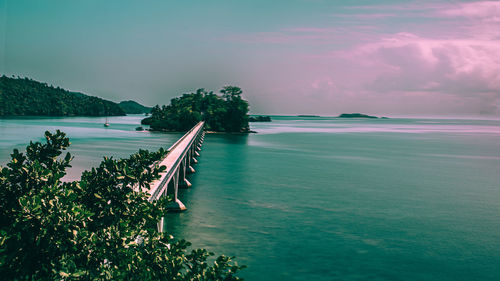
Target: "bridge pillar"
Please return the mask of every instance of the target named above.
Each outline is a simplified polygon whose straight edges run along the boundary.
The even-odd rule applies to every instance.
[[[191,166],[190,165],[188,169],[189,173],[195,173],[195,169]]]
[[[193,145],[192,151],[192,155],[193,163],[197,164],[198,162],[198,160],[196,158],[199,154],[196,148],[195,149],[195,145]]]
[[[188,168],[192,174],[193,173],[195,172],[195,171],[193,167],[192,168],[192,164],[197,164],[198,162],[199,161],[195,158],[196,152],[195,148],[194,150],[194,145],[193,145],[190,150],[190,166]]]
[[[186,155],[186,156],[182,161],[180,165],[179,172],[179,187],[182,188],[188,188],[192,186],[192,184],[187,180],[186,175],[186,167],[188,155]]]
[[[189,150],[186,156],[186,172],[189,174],[191,174],[195,172],[194,168],[190,165],[194,163],[193,160],[194,158],[192,153],[192,149],[189,149]]]
[[[159,232],[165,232],[166,228],[166,219],[165,217],[161,217],[160,221],[158,222],[157,227]]]
[[[187,209],[183,203],[178,199],[177,194],[178,196],[179,178],[179,168],[174,174],[171,179],[167,186],[167,196],[172,194],[172,201],[171,201],[167,204],[167,208],[168,210],[177,211],[183,211]]]

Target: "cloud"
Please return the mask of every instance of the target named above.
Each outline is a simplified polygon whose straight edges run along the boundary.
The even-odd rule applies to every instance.
[[[453,23],[454,28],[449,30],[441,29],[437,32],[428,26],[420,25],[419,34],[415,32],[402,32],[382,35],[371,42],[358,44],[350,50],[335,50],[325,57],[332,64],[344,66],[343,71],[338,71],[331,76],[340,78],[333,81],[340,88],[343,83],[356,73],[350,73],[346,68],[356,68],[358,73],[365,73],[365,76],[358,76],[359,88],[350,87],[351,91],[362,91],[368,97],[378,97],[380,101],[397,97],[401,104],[411,101],[415,102],[417,97],[429,102],[431,97],[444,108],[452,112],[483,113],[500,114],[500,20],[500,2],[476,2],[452,6],[435,10],[435,15],[440,15],[442,21]]]
[[[392,92],[409,93],[407,92],[431,93],[435,96],[442,95],[451,95],[456,97],[471,98],[483,105],[482,112],[497,113],[500,99],[500,40],[452,39],[439,40],[422,37],[408,33],[398,33],[375,42],[358,46],[350,51],[334,52],[333,57],[347,57],[353,64],[362,66],[364,71],[373,73],[371,79],[363,81],[365,89],[380,93]]]
[[[428,83],[421,83],[430,80],[437,80],[443,84],[450,84],[459,83],[462,89],[465,84],[474,82],[480,91],[500,91],[500,41],[465,39],[453,39],[439,40],[422,37],[408,33],[399,33],[390,37],[384,38],[377,42],[361,45],[351,51],[341,53],[352,57],[357,63],[380,68],[380,73],[389,74],[402,78],[410,78],[402,80],[403,84],[412,85],[417,89],[426,88]]]
[[[463,17],[481,19],[488,21],[499,22],[500,18],[500,2],[490,1],[480,1],[482,2],[463,3],[454,8],[447,9],[441,12],[442,15],[453,17]]]
[[[500,2],[483,1],[463,4],[421,4],[384,6],[354,7],[351,15],[339,17],[353,20],[357,25],[332,24],[328,27],[303,26],[284,28],[276,32],[257,33],[241,35],[240,40],[250,42],[290,44],[295,52],[282,52],[278,55],[288,61],[262,72],[262,66],[255,71],[270,78],[264,88],[276,90],[275,94],[303,101],[302,105],[293,107],[298,110],[306,105],[327,112],[356,111],[385,114],[417,113],[476,114],[500,114],[500,20]],[[404,16],[413,17],[418,21],[403,20]],[[300,44],[316,48],[296,48]],[[387,23],[394,23],[387,28]]]

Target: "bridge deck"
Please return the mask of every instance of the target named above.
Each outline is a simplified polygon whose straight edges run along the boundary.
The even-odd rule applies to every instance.
[[[174,174],[180,163],[185,156],[187,151],[193,143],[194,140],[198,135],[202,129],[204,122],[200,122],[194,127],[175,143],[170,147],[167,155],[159,164],[160,166],[163,165],[167,167],[165,171],[159,174],[161,177],[157,180],[153,181],[150,185],[148,192],[152,198],[150,199],[155,199],[158,195],[163,193],[165,188],[167,188],[167,184],[171,178]]]

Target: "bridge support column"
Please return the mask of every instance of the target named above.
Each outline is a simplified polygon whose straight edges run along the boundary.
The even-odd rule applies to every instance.
[[[198,150],[193,146],[192,151],[192,155],[193,161],[196,165],[198,162],[198,161],[195,157],[199,156]]]
[[[158,222],[157,227],[159,232],[165,232],[166,228],[166,221],[165,217],[161,217],[160,221]]]
[[[195,162],[193,162],[194,157],[193,156],[192,149],[190,149],[187,154],[186,157],[186,172],[189,174],[191,174],[195,172],[194,168],[190,165]]]
[[[177,194],[178,196],[179,178],[179,170],[177,170],[174,174],[167,186],[167,196],[172,194],[172,201],[167,204],[167,208],[168,210],[177,211],[183,211],[187,209],[183,203],[178,199]]]
[[[188,169],[190,169],[192,174],[195,171],[191,164],[197,164],[198,162],[199,161],[195,158],[196,154],[196,151],[193,146],[190,150],[190,165]]]
[[[179,188],[188,188],[192,186],[192,184],[187,180],[186,175],[186,167],[188,154],[182,161],[179,170]]]

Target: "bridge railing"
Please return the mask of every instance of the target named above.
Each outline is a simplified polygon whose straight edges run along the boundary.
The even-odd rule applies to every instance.
[[[198,128],[197,127],[201,124],[204,124],[204,121],[200,121],[192,128],[187,132],[179,139],[166,150],[169,152],[175,148],[181,142],[186,138],[188,137],[190,133],[191,133]],[[203,129],[203,125],[201,128],[198,129],[202,130]]]
[[[175,184],[171,187],[175,189],[175,196],[174,200],[178,201],[177,196],[177,191],[179,183],[179,173],[185,173],[186,163],[190,163],[195,151],[200,143],[203,132],[204,122],[202,121],[197,124],[170,147],[167,154],[162,161],[160,161],[159,165],[167,165],[166,170],[161,174],[161,178],[151,184],[152,190],[150,190],[150,196],[149,201],[157,200],[166,193],[170,182],[174,180]],[[184,161],[183,167],[184,171],[179,171],[182,162]],[[175,157],[174,160],[170,158]]]

